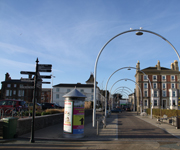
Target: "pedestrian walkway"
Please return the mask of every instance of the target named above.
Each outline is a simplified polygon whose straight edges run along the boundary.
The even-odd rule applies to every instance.
[[[84,131],[84,137],[79,139],[68,139],[63,137],[63,124],[58,124],[48,127],[35,131],[35,135],[34,138],[37,139],[42,139],[67,140],[91,140],[102,140],[107,141],[114,140],[118,140],[118,115],[116,114],[112,114],[112,115],[106,118],[106,124],[107,122],[106,128],[103,128],[103,124],[101,123],[100,122],[99,129],[99,135],[97,135],[97,127],[92,127],[92,121],[87,121],[90,123],[85,124]],[[19,137],[22,138],[26,138],[26,139],[30,138],[31,134],[32,133],[28,133],[21,136]],[[89,117],[87,118],[84,119],[90,120],[93,118],[91,117]]]
[[[153,125],[162,129],[172,135],[180,139],[180,129],[176,129],[176,127],[166,123],[161,123],[163,122],[159,123],[157,120],[157,118],[155,118],[151,119],[150,116],[136,116],[136,117],[141,119]]]
[[[97,136],[97,128],[92,127],[92,117],[90,116],[86,118],[85,118],[87,122],[85,125],[84,130],[84,137],[79,139],[68,139],[63,137],[63,123],[61,123],[51,126],[38,130],[35,131],[34,137],[35,141],[38,140],[44,140],[53,141],[51,140],[58,141],[70,141],[68,140],[75,141],[117,141],[118,139],[118,114],[111,114],[108,118],[107,116],[106,123],[107,123],[106,128],[103,128],[103,124],[101,122],[99,129],[99,133]],[[155,126],[160,128],[177,137],[178,138],[180,138],[180,129],[176,129],[176,127],[166,124],[157,124],[157,119],[153,118],[152,120],[151,118],[147,116],[145,117],[141,116],[137,116],[136,113],[132,112],[128,112],[138,118],[143,120]],[[26,142],[29,143],[30,139],[31,133],[27,133],[15,139],[9,140],[0,140],[0,143],[5,142],[10,142],[13,140],[17,142],[15,143],[22,143]]]

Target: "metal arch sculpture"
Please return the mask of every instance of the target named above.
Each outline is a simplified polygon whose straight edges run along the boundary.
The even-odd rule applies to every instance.
[[[145,32],[153,34],[161,38],[167,42],[173,49],[177,55],[180,62],[180,58],[179,54],[175,48],[167,39],[162,36],[161,35],[149,30],[138,29],[134,29],[132,30],[128,30],[120,33],[116,35],[106,42],[104,46],[101,49],[98,54],[95,62],[94,73],[94,97],[93,112],[93,127],[95,127],[96,113],[96,88],[97,84],[96,83],[97,67],[98,61],[101,54],[104,49],[111,41],[117,37],[126,33],[134,32],[138,31],[139,32]]]

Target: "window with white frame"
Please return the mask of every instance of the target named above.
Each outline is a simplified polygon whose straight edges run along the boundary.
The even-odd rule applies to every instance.
[[[162,75],[162,80],[165,81],[166,81],[166,75]]]
[[[148,88],[148,84],[146,83],[144,83],[144,89],[147,89]]]
[[[155,88],[157,88],[157,83],[153,83],[153,88],[157,89]]]
[[[162,83],[162,88],[165,89],[166,89],[166,83]]]
[[[146,91],[148,90],[144,91],[144,97],[148,97],[148,91]]]
[[[172,97],[175,97],[176,96],[176,92],[174,91],[172,91]]]
[[[157,106],[157,100],[154,100],[154,106]]]
[[[175,106],[176,106],[175,100],[172,100],[172,105]]]
[[[59,94],[56,94],[56,99],[59,99]]]
[[[171,81],[174,81],[175,79],[175,75],[171,75]]]
[[[172,83],[171,86],[172,89],[176,88],[175,87],[175,83]]]
[[[148,100],[144,100],[144,106],[148,106]]]
[[[154,97],[157,97],[157,91],[154,91]]]
[[[147,80],[147,75],[144,75],[144,80]]]
[[[157,79],[157,75],[153,75],[153,80],[156,81]]]
[[[162,97],[166,97],[166,90],[163,90],[162,93]]]

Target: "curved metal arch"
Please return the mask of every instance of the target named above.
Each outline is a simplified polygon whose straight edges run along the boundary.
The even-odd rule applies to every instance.
[[[130,67],[123,67],[118,69],[111,74],[108,79],[106,83],[105,94],[105,117],[107,114],[107,88],[109,81],[114,74],[119,71],[123,69],[134,69],[139,71],[145,75],[147,76],[148,81],[150,85],[151,91],[152,91],[152,87],[151,82],[148,77],[148,75],[146,75],[143,71],[136,68],[137,67],[132,67],[128,66]],[[151,119],[152,117],[152,106],[151,108]],[[151,93],[151,102],[152,100],[152,92]],[[111,89],[110,92],[111,94]]]
[[[104,46],[103,46],[99,52],[95,62],[94,73],[94,98],[93,113],[93,127],[95,127],[96,113],[96,89],[97,83],[96,83],[97,67],[98,61],[101,54],[104,49],[111,41],[117,37],[126,33],[138,31],[150,33],[155,35],[161,38],[167,42],[173,49],[177,55],[180,62],[180,58],[179,54],[174,46],[164,37],[159,34],[156,33],[152,31],[140,29],[134,29],[132,30],[128,30],[120,33],[116,35],[106,42]]]
[[[142,92],[140,87],[134,80],[126,78],[122,79],[121,79],[117,81],[112,85],[111,90],[113,86],[120,81],[125,80],[129,80],[135,83],[139,88],[141,95],[141,102],[142,100]],[[142,112],[142,107],[141,110]]]
[[[116,88],[112,93],[116,92],[114,91],[121,88],[125,88],[132,92],[133,94],[133,91],[129,88],[125,86],[121,86],[117,88]]]
[[[123,91],[128,92],[128,94],[132,93],[126,89],[118,89],[119,90],[116,90],[113,94],[117,93],[115,92],[120,92],[120,90],[121,90],[122,93]]]

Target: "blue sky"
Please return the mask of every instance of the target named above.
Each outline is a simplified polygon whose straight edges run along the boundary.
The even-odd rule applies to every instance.
[[[35,71],[35,62],[38,56],[39,64],[52,64],[54,78],[53,85],[61,83],[84,83],[94,71],[95,60],[100,50],[107,41],[116,35],[131,28],[138,29],[142,26],[144,30],[149,30],[157,33],[163,36],[171,42],[178,51],[180,50],[180,44],[179,40],[180,34],[180,0],[135,0],[65,0],[0,0],[0,61],[1,65],[0,80],[4,81],[6,72],[9,73],[12,79],[19,79],[22,77],[26,78],[28,75],[21,75],[19,71]],[[151,66],[156,66],[158,59],[163,67],[170,68],[171,63],[178,59],[177,55],[169,44],[160,38],[152,34],[144,33],[143,36],[136,36],[134,31],[118,37],[108,44],[100,56],[97,69],[97,77],[98,85],[101,89],[105,89],[106,82],[110,75],[117,69],[128,66],[135,67],[139,59],[141,69]],[[126,70],[121,70],[112,77],[108,85],[109,90],[115,81],[120,79],[127,78],[134,80],[135,70],[128,71]],[[114,89],[120,86],[125,86],[134,89],[135,85],[133,82],[123,81],[118,83]],[[52,85],[43,85],[44,88],[50,88]],[[43,81],[52,81],[47,79]]]

